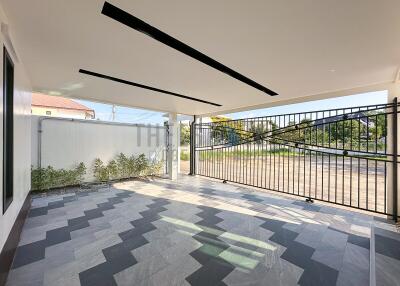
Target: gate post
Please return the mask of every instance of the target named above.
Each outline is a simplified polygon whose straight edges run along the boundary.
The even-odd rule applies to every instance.
[[[178,178],[179,162],[179,125],[177,119],[177,113],[169,113],[168,128],[168,142],[167,157],[168,175],[170,179],[175,180]]]
[[[196,152],[195,153],[196,137],[196,125],[195,127],[196,121],[196,117],[194,114],[193,119],[193,120],[190,125],[190,170],[189,175],[195,175],[196,173],[196,160],[195,156]]]
[[[392,130],[392,136],[393,136],[392,140],[393,166],[392,183],[393,183],[392,187],[393,191],[393,217],[396,222],[397,222],[398,212],[398,181],[397,177],[398,171],[397,165],[398,157],[398,142],[397,138],[398,134],[398,117],[397,113],[398,109],[397,104],[398,104],[396,96],[393,100],[393,109]]]

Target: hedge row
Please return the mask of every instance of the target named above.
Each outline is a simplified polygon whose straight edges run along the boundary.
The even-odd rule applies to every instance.
[[[161,173],[163,165],[163,161],[153,162],[149,161],[143,153],[137,156],[133,155],[129,157],[122,153],[120,153],[116,158],[105,164],[98,158],[95,159],[92,168],[93,174],[97,182],[107,182],[111,180],[133,178],[143,176],[158,175]],[[31,186],[32,190],[48,190],[54,188],[78,185],[83,183],[86,172],[86,168],[85,164],[81,162],[73,170],[55,169],[51,166],[44,168],[32,168],[31,173]]]

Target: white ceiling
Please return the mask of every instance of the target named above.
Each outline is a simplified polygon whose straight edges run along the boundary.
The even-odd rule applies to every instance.
[[[400,0],[254,0],[250,1],[236,0],[191,0],[142,0],[108,0],[113,4],[261,84],[279,93],[278,97],[272,97],[253,88],[113,20],[100,13],[105,0],[0,0],[9,21],[11,37],[32,81],[34,90],[67,96],[163,111],[172,111],[184,114],[206,114],[212,112],[225,112],[235,109],[290,100],[295,98],[339,90],[392,81],[400,63]],[[77,73],[80,68],[221,104],[217,107]]]

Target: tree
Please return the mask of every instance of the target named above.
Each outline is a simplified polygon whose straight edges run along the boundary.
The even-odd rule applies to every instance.
[[[191,144],[190,143],[190,127],[188,125],[180,123],[180,145],[182,146]]]
[[[245,130],[242,120],[233,120],[226,117],[222,117],[216,116],[211,118],[212,123],[211,128],[211,139],[215,140],[221,144],[226,144],[226,143],[234,145],[242,140],[248,139],[251,135],[251,133]]]
[[[372,118],[371,116],[369,120],[373,122],[374,126],[369,128],[370,130],[370,134],[372,139],[379,139],[383,137],[386,137],[386,131],[387,133],[386,126],[386,114],[379,112],[372,113],[371,111]]]
[[[347,143],[351,142],[354,144],[358,144],[360,139],[362,135],[366,134],[367,130],[368,129],[366,125],[362,123],[358,120],[347,120],[341,121],[335,123],[331,125],[330,130],[331,140],[339,141],[340,142]]]
[[[299,143],[308,141],[308,143],[312,141],[309,135],[310,133],[310,129],[313,125],[311,120],[307,118],[305,118],[301,120],[299,124],[298,123],[297,125],[295,121],[289,121],[286,127],[279,130],[276,129],[278,129],[276,125],[275,126],[272,133],[273,137],[279,140],[280,140]],[[320,130],[316,132],[318,133],[322,133]]]
[[[261,144],[268,136],[268,131],[270,131],[268,127],[270,125],[269,122],[263,122],[265,121],[258,122],[252,121],[250,124],[249,130],[248,130],[250,133],[252,137],[253,135],[254,140],[257,144]]]

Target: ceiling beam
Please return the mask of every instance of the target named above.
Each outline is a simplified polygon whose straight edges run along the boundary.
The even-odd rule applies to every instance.
[[[170,95],[188,100],[190,100],[198,102],[215,106],[221,107],[222,105],[215,103],[195,98],[184,95],[169,91],[153,87],[138,83],[118,78],[107,75],[101,74],[96,72],[90,71],[84,69],[80,69],[79,71],[80,73],[95,77],[112,81],[136,87],[153,91]]]
[[[121,9],[107,2],[105,2],[101,13],[107,16],[122,24],[127,26],[152,38],[178,51],[203,63],[240,81],[269,95],[274,96],[279,94],[232,69],[228,67],[195,49],[173,37],[156,28]]]

